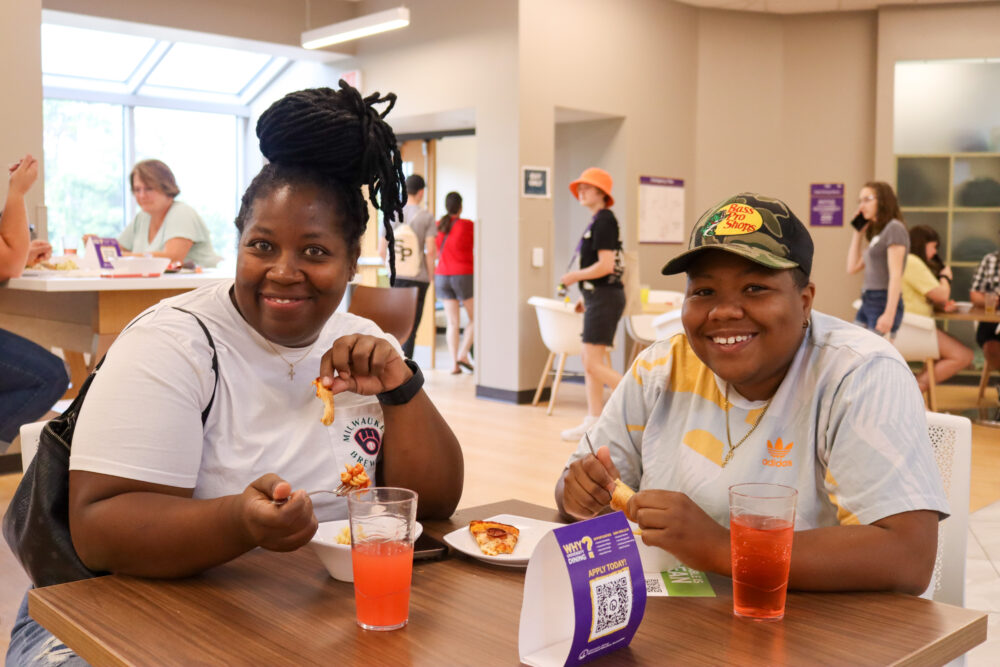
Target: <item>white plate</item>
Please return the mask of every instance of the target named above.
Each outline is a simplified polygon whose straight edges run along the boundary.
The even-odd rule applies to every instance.
[[[957,312],[962,313],[968,313],[972,309],[973,305],[971,302],[965,301],[959,301],[955,303]]]
[[[503,514],[481,519],[485,521],[493,521],[515,526],[519,529],[518,541],[512,554],[505,554],[490,556],[482,552],[467,526],[448,533],[443,538],[446,543],[465,554],[485,562],[506,567],[519,568],[526,568],[533,551],[542,537],[555,528],[561,527],[565,524],[544,521],[513,515]]]

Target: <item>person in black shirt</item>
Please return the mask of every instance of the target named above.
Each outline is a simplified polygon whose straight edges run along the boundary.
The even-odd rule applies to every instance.
[[[576,308],[584,311],[583,346],[583,358],[588,412],[583,422],[577,427],[562,432],[562,440],[578,441],[599,416],[603,407],[603,393],[605,384],[613,390],[622,377],[606,360],[606,348],[612,346],[616,329],[625,307],[625,297],[622,281],[623,259],[618,222],[610,209],[613,204],[611,175],[601,169],[592,167],[585,170],[579,178],[570,184],[570,189],[581,205],[589,209],[593,216],[577,246],[580,268],[564,274],[559,281],[566,287],[579,282],[583,298]]]

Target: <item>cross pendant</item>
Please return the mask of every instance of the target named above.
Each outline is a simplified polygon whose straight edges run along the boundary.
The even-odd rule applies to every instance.
[[[294,373],[294,366],[290,365],[289,368],[289,372],[288,374],[290,382],[294,380],[295,371]]]

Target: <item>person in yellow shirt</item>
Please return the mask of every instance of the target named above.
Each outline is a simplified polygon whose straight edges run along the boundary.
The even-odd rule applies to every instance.
[[[911,253],[904,269],[902,294],[905,312],[932,317],[935,307],[945,312],[953,312],[957,306],[950,298],[952,275],[951,269],[943,264],[938,255],[940,240],[936,231],[929,226],[918,225],[909,229]],[[950,335],[938,329],[937,334],[940,357],[934,364],[935,380],[941,382],[951,377],[971,363],[974,355],[972,350]],[[926,369],[916,377],[922,392],[927,391],[929,382]]]

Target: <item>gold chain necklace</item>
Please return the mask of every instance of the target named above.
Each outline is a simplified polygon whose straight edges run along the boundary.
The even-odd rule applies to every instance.
[[[304,354],[298,359],[291,363],[265,336],[264,339],[267,344],[289,367],[288,377],[289,375],[289,381],[293,381],[295,373],[294,366],[309,355],[315,343],[311,344]]]
[[[730,431],[729,409],[731,405],[729,401],[729,384],[727,381],[725,390],[726,410],[726,424],[727,440],[729,449],[722,462],[721,467],[725,467],[732,458],[736,449],[746,441],[755,430],[761,422],[771,403],[773,396],[766,402],[761,412],[751,427],[743,437],[734,446],[732,443]]]

